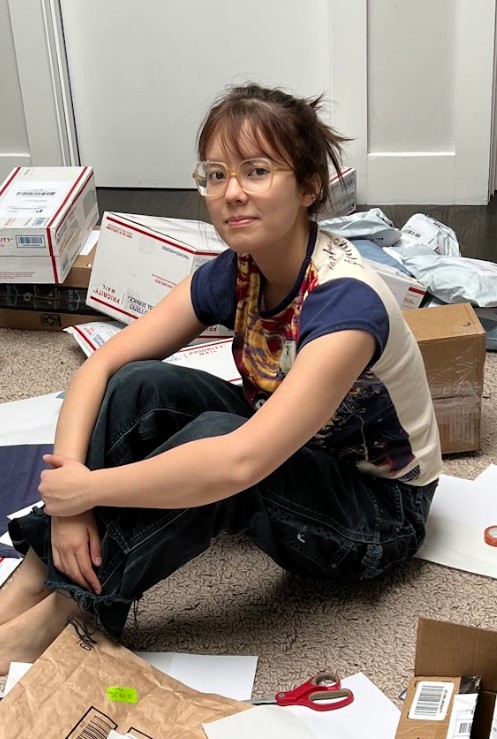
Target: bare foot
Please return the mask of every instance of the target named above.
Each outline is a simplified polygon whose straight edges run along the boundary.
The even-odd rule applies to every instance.
[[[81,617],[81,611],[75,602],[68,596],[53,592],[40,602],[15,618],[0,626],[0,676],[8,673],[10,662],[16,661],[33,663],[48,647],[63,630],[71,617]]]
[[[47,571],[46,567],[32,550],[30,549],[23,561],[13,576],[12,580],[0,592],[0,625],[4,624],[36,605],[49,595],[51,591],[43,587]]]

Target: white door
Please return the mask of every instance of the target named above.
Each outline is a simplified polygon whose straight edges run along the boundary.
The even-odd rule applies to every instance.
[[[330,76],[328,0],[315,0],[305,3],[300,0],[252,0],[243,4],[226,0],[105,0],[60,0],[81,161],[94,167],[97,184],[101,186],[187,188],[194,186],[191,175],[195,158],[195,139],[199,123],[213,99],[226,85],[252,79],[289,88],[305,96],[330,91]]]
[[[491,137],[493,70],[494,66],[495,0],[364,0],[333,0],[330,29],[336,125],[355,139],[350,146],[350,158],[358,173],[359,202],[383,204],[392,203],[454,203],[483,204],[488,201]]]
[[[0,183],[14,166],[49,165],[69,165],[78,163],[78,156],[74,146],[73,123],[67,93],[67,76],[65,72],[65,55],[59,44],[60,30],[57,3],[50,0],[0,0],[0,95],[2,102],[0,120]]]

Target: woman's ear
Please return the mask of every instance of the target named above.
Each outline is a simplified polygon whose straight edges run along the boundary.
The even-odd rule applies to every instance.
[[[322,187],[321,180],[318,174],[315,174],[308,182],[302,190],[302,205],[307,208],[311,206],[316,200],[319,196]]]

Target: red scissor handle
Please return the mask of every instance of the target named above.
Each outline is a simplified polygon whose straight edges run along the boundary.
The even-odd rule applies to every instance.
[[[327,672],[321,672],[293,690],[278,692],[275,696],[276,703],[281,706],[300,705],[319,711],[326,711],[338,709],[350,704],[354,699],[353,692],[346,688],[341,688],[341,682],[339,677],[335,673]]]

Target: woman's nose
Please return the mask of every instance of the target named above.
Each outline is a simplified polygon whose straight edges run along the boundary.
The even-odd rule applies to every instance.
[[[227,187],[225,193],[225,198],[229,201],[238,201],[243,200],[247,198],[246,194],[242,188],[238,179],[235,173],[231,173],[228,180]]]

